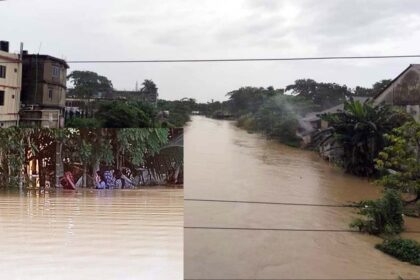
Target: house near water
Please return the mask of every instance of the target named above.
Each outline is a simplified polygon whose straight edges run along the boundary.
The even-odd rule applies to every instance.
[[[361,102],[372,102],[373,106],[389,105],[401,108],[411,115],[418,122],[420,122],[420,64],[411,64],[400,74],[385,88],[375,96],[370,98],[362,97],[354,97],[354,100]],[[314,137],[319,132],[328,128],[329,124],[320,118],[323,114],[336,113],[344,109],[344,104],[340,104],[336,106],[320,112],[314,112],[307,114],[304,118],[300,119],[300,127],[297,133],[302,139],[302,145],[307,146],[313,143]],[[332,161],[336,161],[340,159],[342,149],[333,141],[327,141],[318,148],[321,156]]]
[[[66,98],[67,70],[69,67],[66,61],[47,55],[29,54],[25,51],[23,55],[22,98],[21,96],[22,109],[20,113],[21,117],[21,123],[31,126],[37,127],[60,128],[64,127],[64,117]]]
[[[31,54],[23,50],[23,43],[21,46],[19,54],[9,53],[9,42],[5,41],[0,41],[0,128],[20,126],[59,128],[64,127],[64,114],[66,94],[67,73],[68,65],[64,60],[47,55]]]
[[[420,121],[420,64],[412,64],[407,68],[399,75],[381,92],[375,96],[372,100],[373,104],[377,106],[383,104],[388,104],[393,106],[397,106],[403,108],[418,122]]]
[[[302,145],[305,146],[309,145],[312,141],[314,135],[322,130],[326,129],[330,126],[326,121],[321,119],[322,115],[333,113],[337,113],[344,109],[344,103],[340,104],[325,110],[318,112],[310,112],[304,117],[299,120],[300,127],[299,128],[297,134],[302,140]],[[366,97],[353,97],[353,100],[361,102],[365,102],[370,98]]]
[[[9,42],[1,41],[0,44],[0,128],[5,128],[19,125],[20,98],[21,94],[22,74],[22,66],[21,55],[12,53],[9,52]]]

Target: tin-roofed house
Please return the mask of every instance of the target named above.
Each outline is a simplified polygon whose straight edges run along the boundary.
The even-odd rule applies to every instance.
[[[69,67],[66,61],[47,55],[43,55],[29,54],[24,51],[23,59],[22,98],[21,96],[22,109],[20,113],[21,117],[21,124],[36,127],[40,127],[59,128],[64,127],[64,119],[66,96],[66,92],[67,70]]]

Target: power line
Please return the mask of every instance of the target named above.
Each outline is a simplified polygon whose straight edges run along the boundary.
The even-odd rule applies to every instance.
[[[226,62],[258,62],[281,61],[299,61],[322,60],[345,60],[368,59],[391,59],[414,58],[420,58],[420,54],[414,54],[410,55],[393,55],[371,56],[335,56],[313,57],[288,57],[272,58],[230,58],[208,59],[161,59],[139,60],[70,60],[66,62],[69,64],[112,64],[135,63],[203,63]],[[4,61],[0,61],[0,63],[15,63],[17,62]]]
[[[286,58],[288,57],[278,58],[231,58],[209,59],[164,59],[142,60],[71,60],[67,63],[74,64],[80,64],[87,63],[85,64],[102,63],[198,63],[221,62],[253,62],[276,61],[293,61],[316,60],[340,60],[363,59],[389,59],[412,58],[420,58],[420,54],[414,54],[410,55],[394,55],[372,56],[336,56],[314,57],[294,57]]]
[[[295,232],[329,232],[350,233],[359,233],[361,232],[356,230],[334,229],[301,229],[279,228],[259,228],[237,227],[218,227],[198,226],[186,226],[183,228],[188,229],[195,229],[216,230],[228,230],[249,231],[274,231]],[[404,231],[404,233],[420,234],[420,231]]]
[[[253,204],[270,205],[274,205],[295,206],[300,206],[317,207],[321,207],[342,208],[359,208],[359,205],[351,204],[346,205],[346,204],[341,205],[337,204],[338,205],[332,204],[313,204],[297,203],[275,202],[262,202],[252,201],[230,200],[221,200],[199,199],[184,199],[184,201],[205,202],[229,203],[248,204]]]

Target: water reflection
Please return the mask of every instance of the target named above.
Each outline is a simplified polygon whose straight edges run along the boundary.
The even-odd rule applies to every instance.
[[[57,191],[37,191],[5,192],[0,194],[0,279],[182,279],[183,265],[183,190],[153,189],[151,190],[89,190],[77,192]]]

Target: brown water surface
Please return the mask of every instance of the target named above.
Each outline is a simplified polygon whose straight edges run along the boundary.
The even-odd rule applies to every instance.
[[[380,197],[381,189],[370,182],[344,173],[339,169],[320,159],[316,153],[288,147],[236,128],[232,122],[195,117],[185,132],[186,173],[185,208],[185,279],[397,279],[399,275],[405,279],[420,279],[420,268],[415,266],[400,262],[382,253],[373,247],[382,240],[375,237],[346,231],[350,222],[357,214],[350,208],[272,204],[281,203],[336,205]],[[420,231],[420,220],[407,219],[407,229]],[[245,201],[268,202],[267,204],[250,204]],[[420,234],[410,234],[409,237],[420,240]],[[193,199],[225,201],[195,201]]]
[[[183,190],[153,189],[151,190],[109,190],[73,192],[61,192],[41,193],[32,191],[17,193],[0,193],[0,279],[173,279],[183,279]]]

